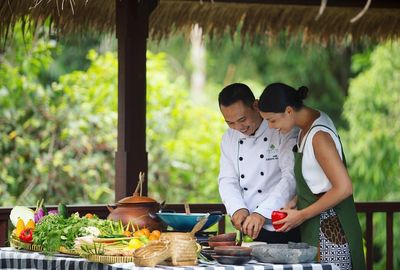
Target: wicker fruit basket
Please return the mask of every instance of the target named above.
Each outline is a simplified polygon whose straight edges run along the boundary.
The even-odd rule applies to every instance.
[[[82,257],[85,258],[90,261],[100,263],[106,264],[121,263],[125,263],[134,262],[134,257],[132,256],[113,256],[103,255],[85,254],[81,254]]]
[[[188,233],[163,233],[160,238],[160,240],[169,241],[170,243],[171,256],[171,260],[168,260],[169,264],[176,266],[192,266],[197,265],[197,255],[198,247],[196,243],[196,238],[192,234]]]
[[[135,259],[135,265],[140,266],[154,267],[156,265],[171,257],[170,242],[168,241],[163,241],[159,240],[161,241],[153,241],[151,242],[147,245],[135,251],[134,257]]]
[[[42,246],[37,245],[30,243],[26,243],[21,241],[14,238],[10,238],[10,246],[15,248],[28,250],[33,251],[39,251],[37,252],[43,251],[43,250]]]
[[[61,246],[58,251],[61,253],[69,255],[79,256],[79,253],[77,251],[69,249],[65,247]]]

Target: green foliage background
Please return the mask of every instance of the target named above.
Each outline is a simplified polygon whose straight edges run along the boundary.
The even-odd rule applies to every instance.
[[[356,197],[358,201],[399,201],[400,195],[400,105],[400,43],[396,41],[383,44],[377,47],[371,54],[357,55],[354,60],[353,69],[362,69],[357,77],[351,80],[348,96],[344,105],[344,116],[349,124],[349,130],[342,132],[350,165],[349,172],[354,183]],[[374,240],[382,249],[376,251],[386,255],[386,234],[386,216],[382,214],[374,217]],[[394,225],[394,252],[400,248],[400,234],[398,226]],[[395,269],[400,268],[400,257],[395,254]],[[384,259],[378,263],[377,269],[385,269]],[[394,217],[394,224],[399,224],[400,217],[398,212]]]
[[[189,90],[191,70],[187,44],[179,37],[157,45],[150,43],[147,59],[148,108],[147,117],[147,147],[149,154],[149,195],[160,201],[165,200],[169,203],[196,202],[220,202],[217,186],[219,163],[219,140],[226,127],[216,105],[217,95],[224,85],[237,81],[247,82],[258,96],[266,84],[281,80],[296,87],[307,84],[312,92],[306,104],[327,112],[340,127],[357,201],[400,201],[399,165],[400,145],[400,106],[400,46],[399,42],[363,47],[322,48],[315,45],[304,48],[299,40],[279,41],[271,46],[260,44],[251,46],[226,38],[219,42],[207,41],[207,80],[202,101],[194,100]],[[0,194],[2,206],[23,205],[34,205],[37,199],[44,198],[47,204],[55,204],[61,201],[69,203],[109,203],[114,201],[114,154],[116,150],[117,111],[117,59],[115,50],[104,50],[104,40],[90,40],[84,44],[86,58],[75,62],[69,60],[74,55],[73,45],[42,38],[27,32],[24,38],[16,30],[12,43],[0,56]],[[376,214],[374,221],[375,240],[381,255],[385,255],[385,216]],[[379,256],[375,269],[385,269],[384,256]],[[400,231],[395,227],[395,250],[399,250]],[[400,268],[400,258],[395,253],[395,267]],[[399,223],[399,215],[395,214],[395,224]],[[82,43],[77,45],[82,56]]]

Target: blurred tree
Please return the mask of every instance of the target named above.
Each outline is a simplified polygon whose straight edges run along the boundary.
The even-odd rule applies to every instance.
[[[222,39],[211,39],[205,38],[204,43],[207,57],[206,76],[207,83],[203,92],[206,96],[201,99],[203,104],[212,108],[218,110],[216,102],[218,93],[225,85],[235,82],[244,82],[250,85],[256,96],[259,96],[267,84],[278,81],[284,82],[295,87],[305,85],[309,87],[310,95],[307,101],[308,105],[322,110],[329,114],[339,127],[346,125],[341,116],[343,103],[347,94],[348,84],[348,79],[354,75],[350,68],[352,54],[365,50],[374,45],[360,44],[356,46],[339,47],[331,46],[325,47],[314,44],[302,44],[301,37],[294,37],[290,39],[279,37],[274,41],[258,38],[252,43],[247,39],[242,40],[238,31],[233,39],[226,34]],[[168,51],[168,61],[179,76],[185,76],[189,82],[193,67],[190,56],[190,43],[181,36],[171,36],[169,40],[158,43],[149,43],[152,51]]]
[[[89,67],[84,71],[73,71],[62,76],[50,85],[43,84],[41,75],[53,62],[54,50],[59,49],[54,41],[37,40],[32,36],[25,36],[25,43],[32,46],[14,46],[1,57],[0,76],[2,83],[0,90],[0,133],[2,137],[0,144],[0,155],[3,161],[0,167],[0,193],[4,205],[33,204],[40,198],[45,197],[46,203],[58,203],[60,199],[72,203],[108,203],[114,201],[114,153],[116,148],[117,102],[117,60],[115,52],[99,55],[92,50],[88,55]],[[188,94],[184,87],[188,84],[183,77],[179,79],[169,72],[165,54],[148,54],[148,147],[149,151],[151,191],[156,197],[173,202],[218,201],[216,176],[218,172],[218,140],[215,140],[224,125],[218,114],[206,108],[196,106],[188,100]],[[21,36],[15,36],[14,44],[18,45],[23,42]]]
[[[361,201],[398,201],[400,197],[400,178],[399,174],[400,166],[400,109],[399,105],[400,99],[400,41],[383,44],[377,47],[373,52],[355,56],[353,66],[355,72],[360,72],[358,76],[351,81],[350,85],[349,94],[344,107],[344,115],[349,124],[349,129],[342,134],[349,163],[349,171],[354,183],[356,200]],[[376,240],[385,255],[385,217],[374,218],[374,241]],[[400,269],[400,256],[395,256],[396,263],[394,269]],[[400,230],[394,230],[394,239],[400,239]],[[383,257],[378,269],[385,269]],[[398,250],[400,246],[398,241],[394,241],[395,246],[394,250]]]
[[[147,142],[149,153],[149,190],[150,194],[160,200],[165,200],[169,203],[178,202],[218,202],[219,198],[217,186],[217,178],[219,167],[219,140],[216,140],[222,132],[225,126],[219,113],[204,107],[194,105],[188,98],[189,93],[185,88],[185,78],[181,76],[177,78],[165,72],[167,68],[167,56],[161,53],[157,54],[148,53],[147,58],[148,76],[148,87]]]
[[[61,200],[68,202],[108,202],[113,200],[114,193],[111,184],[114,177],[114,154],[116,142],[116,85],[117,63],[115,55],[109,54],[99,57],[94,52],[89,55],[90,67],[86,72],[74,72],[61,77],[59,83],[44,85],[40,83],[40,74],[48,69],[53,60],[51,56],[56,48],[56,42],[43,40],[26,32],[24,38],[16,31],[12,46],[1,56],[0,67],[0,80],[2,84],[0,88],[0,132],[1,136],[0,151],[2,162],[0,169],[0,193],[3,205],[34,204],[40,198],[44,197],[47,203],[57,203]]]
[[[78,70],[87,70],[92,62],[87,58],[88,50],[94,50],[101,54],[111,51],[116,51],[116,41],[114,37],[109,35],[97,35],[88,33],[87,35],[77,34],[71,35],[57,41],[56,51],[54,49],[52,54],[53,60],[48,69],[41,71],[40,80],[42,84],[49,84],[54,81],[58,80],[59,76]]]

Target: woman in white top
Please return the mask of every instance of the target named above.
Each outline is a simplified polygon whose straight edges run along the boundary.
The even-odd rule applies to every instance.
[[[299,226],[301,231],[302,241],[319,247],[318,261],[323,262],[335,263],[340,269],[365,269],[361,230],[354,204],[352,183],[348,173],[340,139],[331,119],[324,113],[303,105],[303,100],[307,95],[308,89],[303,86],[297,90],[287,85],[280,83],[275,83],[266,87],[259,100],[258,104],[261,116],[268,121],[269,127],[277,129],[282,133],[286,133],[296,126],[300,128],[296,146],[294,150],[296,155],[295,168],[297,187],[297,196],[288,207],[281,210],[289,215],[285,218],[273,224],[284,224],[279,231],[285,232]]]

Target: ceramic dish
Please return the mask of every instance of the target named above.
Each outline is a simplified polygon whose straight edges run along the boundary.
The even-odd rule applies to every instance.
[[[237,245],[236,241],[221,242],[215,241],[217,242],[209,241],[208,243],[211,248],[213,248],[219,246],[235,246]]]
[[[252,248],[247,247],[235,246],[218,246],[214,248],[216,255],[220,255],[237,256],[251,256]]]
[[[184,232],[190,232],[200,219],[206,215],[206,213],[193,213],[189,214],[181,213],[177,213],[164,212],[156,214],[162,220],[168,225],[172,227],[174,230]],[[207,222],[205,224],[200,230],[205,230],[216,223],[221,219],[223,215],[215,213],[211,213],[208,218]]]
[[[212,242],[220,241],[224,242],[229,241],[235,241],[236,239],[236,233],[227,233],[225,234],[220,234],[215,236],[209,237],[208,241],[214,241]]]
[[[253,258],[250,256],[234,256],[216,255],[212,255],[213,259],[215,259],[218,263],[222,264],[235,265],[241,265],[245,264],[251,260]]]

